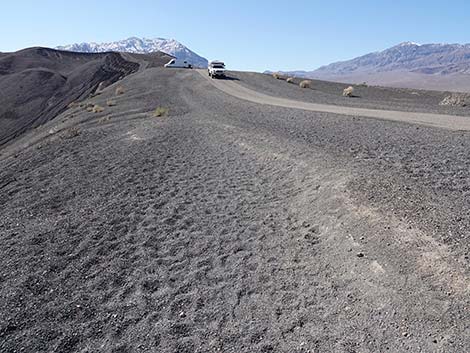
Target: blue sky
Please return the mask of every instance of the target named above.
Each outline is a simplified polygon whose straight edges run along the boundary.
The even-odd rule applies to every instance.
[[[146,0],[118,1],[16,0],[2,2],[0,16],[0,52],[12,51],[31,46],[53,46],[86,41],[113,41],[133,36],[175,38],[205,58],[224,60],[231,69],[262,71],[266,69],[283,70],[303,69],[310,70],[335,61],[348,59],[373,51],[381,50],[404,41],[412,41],[420,43],[439,42],[464,43],[470,42],[470,28],[469,24],[470,2],[457,0],[448,5],[441,1],[366,0],[362,1],[300,1],[295,0],[285,1],[222,1]]]

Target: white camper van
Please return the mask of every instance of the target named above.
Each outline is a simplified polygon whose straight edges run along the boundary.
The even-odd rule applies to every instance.
[[[168,63],[164,65],[164,67],[169,68],[192,68],[192,65],[185,60],[178,59],[176,58],[172,58]]]

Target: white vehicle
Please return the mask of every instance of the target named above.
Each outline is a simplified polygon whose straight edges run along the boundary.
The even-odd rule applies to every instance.
[[[164,65],[164,67],[169,68],[192,68],[192,65],[188,62],[185,60],[181,60],[176,58],[172,58],[168,63]]]
[[[224,62],[220,61],[211,61],[208,66],[208,72],[209,76],[213,78],[218,77],[225,77],[226,71]]]

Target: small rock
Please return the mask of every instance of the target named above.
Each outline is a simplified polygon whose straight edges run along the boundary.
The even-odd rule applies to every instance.
[[[409,333],[408,332],[404,332],[403,331],[402,336],[407,337],[409,336]]]
[[[186,316],[184,311],[182,311],[179,313],[179,317],[182,318]]]
[[[308,222],[304,221],[302,224],[303,227],[306,228],[310,227],[310,224]]]
[[[361,258],[365,256],[364,253],[360,252],[355,255],[360,258]]]

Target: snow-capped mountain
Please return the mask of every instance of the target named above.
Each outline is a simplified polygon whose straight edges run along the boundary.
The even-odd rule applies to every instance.
[[[445,90],[457,90],[470,91],[470,44],[419,44],[412,42],[404,42],[385,50],[371,53],[349,60],[330,64],[313,71],[306,72],[298,71],[285,73],[289,75],[299,74],[303,77],[350,83],[359,83],[366,82],[374,85]]]
[[[459,73],[470,74],[470,44],[463,45],[459,44],[425,44],[421,45],[413,42],[404,42],[383,51],[368,54],[348,61],[338,62],[320,68],[313,73],[320,75],[337,75],[366,72],[408,71],[429,74],[444,74]]]
[[[132,37],[127,39],[113,42],[103,43],[97,43],[93,42],[89,43],[79,43],[57,47],[56,49],[77,52],[106,52],[111,51],[137,53],[149,53],[159,51],[166,53],[181,59],[186,60],[196,66],[206,67],[208,63],[207,59],[204,58],[195,53],[179,42],[173,39],[156,38],[152,39]]]

